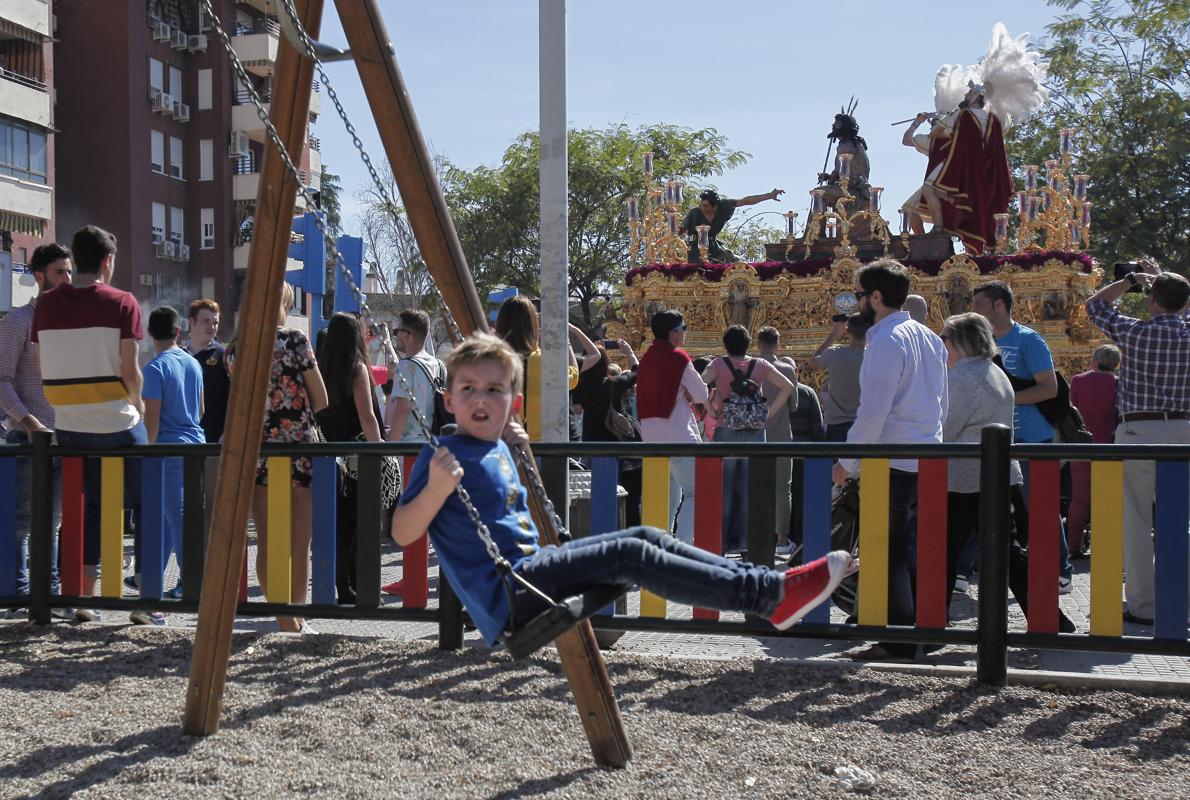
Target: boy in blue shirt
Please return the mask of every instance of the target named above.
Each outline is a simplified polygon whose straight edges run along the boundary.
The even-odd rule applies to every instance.
[[[511,610],[499,575],[455,489],[462,482],[502,556],[533,585],[557,600],[602,585],[637,586],[677,602],[711,608],[748,612],[767,617],[777,629],[786,629],[830,596],[840,581],[859,567],[841,550],[804,566],[783,571],[722,558],[684,543],[655,528],[640,527],[574,540],[558,546],[540,547],[510,447],[526,447],[529,437],[511,417],[520,408],[521,360],[504,341],[488,334],[475,334],[455,349],[447,359],[449,381],[444,400],[456,418],[459,434],[440,438],[438,450],[426,445],[417,459],[392,520],[391,536],[404,547],[428,532],[444,572],[490,647],[510,628],[510,612],[519,626],[543,610],[540,600],[521,594],[516,608]]]
[[[147,328],[157,354],[144,368],[142,394],[145,405],[145,421],[149,443],[205,443],[205,436],[200,421],[204,412],[202,367],[197,360],[176,345],[180,330],[180,316],[173,307],[163,306],[152,311],[148,318]],[[179,570],[183,565],[182,526],[183,502],[183,474],[181,458],[166,458],[165,464],[164,494],[162,501],[167,541],[172,544]],[[181,580],[166,596],[181,598]],[[136,563],[140,567],[139,555]]]

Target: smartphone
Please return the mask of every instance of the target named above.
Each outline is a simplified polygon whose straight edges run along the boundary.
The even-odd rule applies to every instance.
[[[616,340],[609,340],[603,340],[602,344],[605,350],[615,350],[620,348],[619,342]]]
[[[1137,272],[1139,268],[1138,262],[1116,262],[1113,267],[1114,281],[1124,280],[1127,275]],[[1129,288],[1127,292],[1143,292],[1142,285],[1138,284]]]

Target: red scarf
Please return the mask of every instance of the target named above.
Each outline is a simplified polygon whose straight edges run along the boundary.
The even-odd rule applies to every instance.
[[[691,358],[687,352],[677,348],[667,340],[655,339],[640,361],[636,386],[638,415],[640,419],[655,417],[669,418],[678,402],[682,375]]]

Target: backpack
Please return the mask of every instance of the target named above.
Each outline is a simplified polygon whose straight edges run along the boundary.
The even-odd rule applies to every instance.
[[[1091,443],[1094,437],[1086,427],[1080,412],[1071,404],[1069,385],[1063,374],[1055,369],[1058,391],[1055,397],[1036,403],[1035,406],[1042,416],[1055,430],[1058,441],[1065,443]],[[1008,371],[999,355],[993,357],[993,362],[1003,370],[1009,379],[1014,391],[1028,388],[1037,384],[1031,379],[1014,376]]]
[[[757,363],[756,359],[751,360],[745,373],[738,371],[726,356],[723,361],[731,372],[733,379],[730,384],[732,392],[723,403],[720,423],[730,429],[738,431],[755,430],[765,430],[768,419],[768,407],[761,393],[759,384],[750,377]]]
[[[445,368],[440,359],[434,358],[439,366],[439,377],[432,375],[426,365],[414,357],[402,360],[410,361],[419,367],[426,376],[432,388],[433,412],[431,421],[429,420],[431,433],[436,436],[443,433],[443,428],[455,425],[455,417],[446,407],[444,394],[446,389]]]

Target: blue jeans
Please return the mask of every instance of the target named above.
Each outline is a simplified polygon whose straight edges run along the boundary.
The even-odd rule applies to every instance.
[[[747,458],[725,458],[722,462],[723,500],[722,511],[723,553],[746,551],[748,547],[748,493],[749,463]],[[765,442],[766,430],[734,430],[721,426],[715,429],[713,440],[717,443],[750,442]]]
[[[93,576],[97,576],[100,562],[101,544],[100,532],[101,480],[100,464],[97,458],[86,458],[84,466],[84,571]],[[134,427],[126,431],[102,434],[57,430],[56,435],[57,443],[67,448],[101,451],[116,450],[147,443],[147,435],[143,422],[138,422]],[[139,458],[124,458],[124,494],[125,510],[131,511],[135,520],[134,549],[139,570],[141,471],[141,462]]]
[[[28,595],[30,590],[29,559],[29,546],[31,526],[31,503],[25,501],[31,497],[31,459],[19,458],[16,465],[16,496],[18,500],[14,513],[17,550],[17,563],[16,589],[18,595]],[[53,459],[53,487],[51,533],[51,593],[60,595],[60,581],[58,564],[59,530],[61,518],[61,486],[60,479],[61,471],[60,460]],[[28,444],[28,438],[24,430],[16,429],[7,432],[5,439],[8,444]]]
[[[1066,538],[1065,526],[1059,512],[1059,573],[1061,578],[1071,579],[1073,570],[1070,558],[1069,548]],[[1021,487],[1021,493],[1024,499],[1026,516],[1028,509],[1029,475],[1029,461],[1024,459],[1019,461],[1023,479]],[[1054,440],[1050,439],[1039,443],[1050,443]]]
[[[171,546],[173,550],[180,574],[183,566],[183,505],[184,501],[183,472],[183,458],[172,457],[164,459],[164,494],[162,503],[165,533],[162,570],[167,565]],[[140,562],[138,557],[137,565],[139,573]]]
[[[638,527],[572,540],[560,546],[547,546],[531,557],[522,560],[515,567],[520,574],[552,598],[559,599],[586,591],[598,585],[638,586],[675,602],[726,611],[741,611],[768,617],[773,613],[784,594],[784,572],[720,557],[686,544],[656,528]],[[518,625],[544,610],[541,600],[519,591],[516,613]]]

